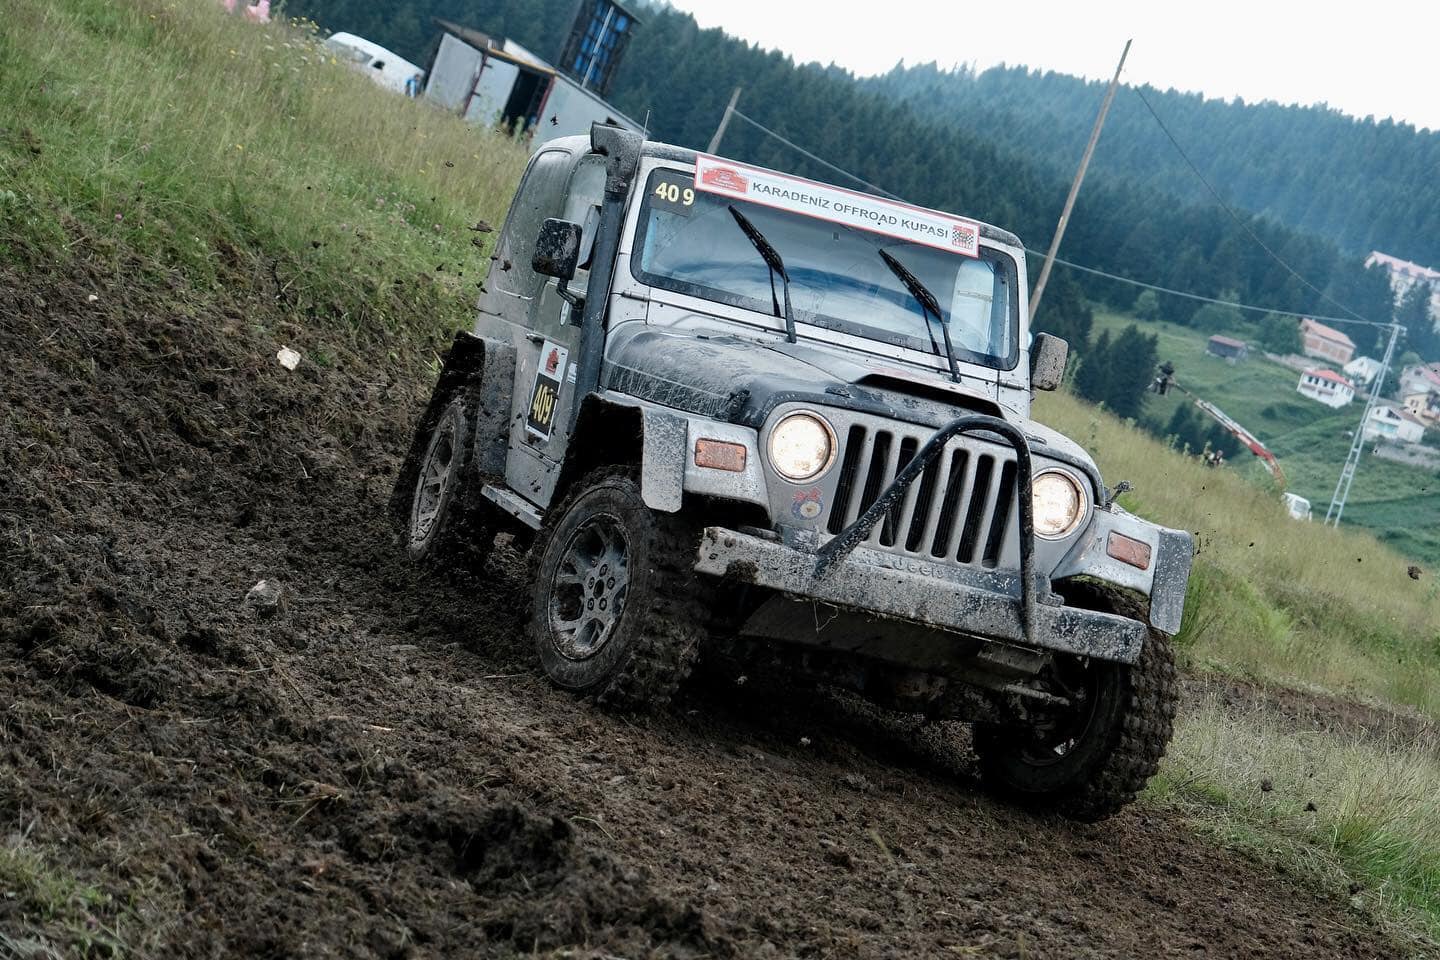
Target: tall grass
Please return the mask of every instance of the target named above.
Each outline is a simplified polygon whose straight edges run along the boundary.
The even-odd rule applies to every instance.
[[[1128,479],[1136,486],[1120,502],[1140,515],[1193,532],[1199,544],[1179,647],[1192,664],[1374,698],[1440,715],[1440,612],[1435,571],[1422,571],[1418,580],[1410,577],[1410,563],[1362,531],[1293,521],[1283,512],[1277,492],[1248,482],[1232,471],[1207,469],[1139,429],[1061,392],[1039,400],[1035,415],[1086,445],[1096,456],[1109,484]],[[1412,522],[1432,525],[1437,518],[1416,516]]]
[[[1209,696],[1177,718],[1176,735],[1161,776],[1151,785],[1150,798],[1176,804],[1220,834],[1235,837],[1238,829],[1280,844],[1286,861],[1303,874],[1334,886],[1348,886],[1354,880],[1392,916],[1404,917],[1411,928],[1440,935],[1440,762],[1432,733],[1353,734],[1297,730],[1258,704],[1247,709]]]
[[[261,27],[227,15],[207,0],[7,0],[0,29],[0,254],[31,258],[64,251],[82,235],[91,256],[112,255],[118,268],[181,273],[188,284],[203,290],[237,274],[268,277],[293,310],[370,334],[465,324],[486,261],[488,235],[466,229],[480,220],[499,223],[526,158],[524,146],[397,95],[384,95],[367,79],[329,57],[308,25],[285,22]]]

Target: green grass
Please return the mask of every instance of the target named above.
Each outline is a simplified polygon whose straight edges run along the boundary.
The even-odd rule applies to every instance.
[[[1433,734],[1420,734],[1418,740],[1380,733],[1372,737],[1295,730],[1280,723],[1262,707],[1246,709],[1208,697],[1198,708],[1182,713],[1165,767],[1148,790],[1149,800],[1174,806],[1226,841],[1276,859],[1289,870],[1344,895],[1356,892],[1350,884],[1358,882],[1368,900],[1384,914],[1404,919],[1404,927],[1440,936],[1440,764]]]
[[[19,837],[13,837],[0,846],[0,898],[13,903],[30,933],[22,938],[13,938],[0,930],[0,954],[41,958],[77,957],[116,957],[130,954],[133,946],[124,938],[128,911],[117,907],[112,897],[97,887],[85,883],[54,866],[34,847]]]
[[[1115,331],[1137,321],[1145,332],[1157,336],[1160,358],[1176,365],[1178,382],[1197,396],[1214,403],[1252,432],[1276,454],[1287,477],[1287,489],[1309,499],[1323,518],[1364,406],[1359,400],[1337,411],[1297,394],[1298,372],[1266,359],[1258,349],[1243,363],[1232,364],[1204,352],[1208,334],[1168,323],[1145,323],[1121,314],[1101,311],[1096,314],[1095,329]],[[1440,476],[1434,471],[1378,459],[1366,453],[1356,474],[1345,511],[1344,522],[1369,530],[1402,554],[1424,564],[1440,567],[1440,494]],[[1176,408],[1191,401],[1183,392],[1173,391],[1168,396],[1148,395],[1143,416],[1151,422],[1167,423]],[[1231,462],[1231,467],[1257,483],[1268,483],[1268,475],[1258,460],[1243,452]],[[1440,435],[1427,435],[1427,441],[1436,442]]]
[[[466,229],[478,220],[499,224],[527,154],[522,146],[396,95],[385,96],[357,72],[328,58],[305,24],[252,25],[204,0],[7,0],[0,35],[0,256],[32,261],[63,253],[83,238],[90,256],[110,257],[115,268],[158,278],[178,275],[203,294],[241,278],[272,284],[296,315],[324,320],[332,329],[368,337],[466,326],[487,260],[489,236]]]
[[[1417,582],[1407,575],[1408,561],[1363,530],[1293,522],[1285,515],[1272,489],[1235,471],[1209,470],[1147,433],[1063,392],[1038,398],[1036,416],[1079,440],[1095,454],[1109,483],[1130,479],[1136,488],[1121,499],[1125,507],[1152,519],[1192,531],[1199,543],[1178,644],[1181,660],[1191,671],[1216,671],[1415,708],[1440,718],[1440,584],[1429,571]],[[1148,796],[1150,801],[1179,808],[1204,832],[1329,889],[1345,891],[1354,883],[1403,936],[1440,936],[1440,768],[1434,762],[1440,743],[1385,744],[1342,734],[1296,736],[1262,711],[1238,715],[1233,707],[1213,702],[1179,715],[1175,742]],[[1264,778],[1277,787],[1268,795],[1258,788]]]

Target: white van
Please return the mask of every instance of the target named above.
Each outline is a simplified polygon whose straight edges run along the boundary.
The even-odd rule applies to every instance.
[[[331,35],[325,42],[336,58],[353,64],[377,83],[393,91],[414,97],[423,89],[423,72],[421,68],[389,50],[358,36],[344,32]]]

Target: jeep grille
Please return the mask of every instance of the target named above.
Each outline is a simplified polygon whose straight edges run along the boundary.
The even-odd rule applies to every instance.
[[[1016,466],[1014,450],[970,438],[957,438],[937,457],[875,528],[863,545],[889,552],[927,560],[988,567],[1018,568],[1018,511],[1016,499]],[[926,440],[924,434],[852,424],[845,438],[837,488],[823,526],[830,535],[837,535],[875,501]]]

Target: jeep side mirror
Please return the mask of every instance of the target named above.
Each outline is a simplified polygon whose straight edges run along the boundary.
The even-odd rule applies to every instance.
[[[577,267],[583,230],[580,225],[566,220],[551,218],[545,220],[541,227],[536,243],[531,265],[534,272],[566,281],[573,280]]]
[[[1045,333],[1036,333],[1032,342],[1030,351],[1031,367],[1031,386],[1032,390],[1052,391],[1057,389],[1062,383],[1068,357],[1068,342],[1062,338]]]

